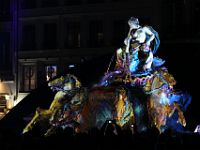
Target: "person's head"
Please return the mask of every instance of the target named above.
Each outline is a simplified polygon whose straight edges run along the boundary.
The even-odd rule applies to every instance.
[[[131,29],[138,29],[140,27],[138,18],[132,17],[128,20],[128,25],[129,25]]]

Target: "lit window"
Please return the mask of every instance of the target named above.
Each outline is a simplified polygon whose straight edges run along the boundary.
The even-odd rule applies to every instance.
[[[36,88],[36,66],[32,65],[26,65],[22,66],[22,74],[21,83],[20,90],[23,91],[30,91]]]
[[[45,67],[46,75],[46,81],[48,81],[57,75],[57,66],[53,65],[50,65]]]
[[[74,68],[76,66],[73,64],[71,64],[67,67],[70,68]]]

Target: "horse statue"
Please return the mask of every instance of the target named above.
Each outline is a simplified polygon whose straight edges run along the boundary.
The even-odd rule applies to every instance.
[[[186,126],[186,122],[183,111],[185,106],[187,108],[186,104],[183,108],[183,106],[186,101],[190,101],[188,95],[182,92],[176,92],[172,87],[176,84],[176,80],[174,78],[168,71],[164,66],[156,71],[155,71],[152,78],[150,79],[144,87],[145,94],[149,94],[148,109],[149,116],[151,124],[151,125],[156,127],[161,132],[163,131],[162,127],[167,127],[168,125],[168,121],[171,117],[176,122],[173,124],[179,124],[183,126],[184,127]],[[172,116],[174,116],[177,115],[176,119]]]
[[[190,96],[184,93],[177,92],[172,88],[176,83],[174,78],[164,66],[154,71],[151,75],[132,77],[129,83],[117,80],[111,84],[106,85],[97,84],[90,88],[82,87],[80,81],[74,75],[68,74],[55,79],[49,82],[48,85],[52,90],[57,92],[48,110],[46,109],[37,108],[34,116],[32,119],[24,129],[23,133],[30,131],[36,123],[39,123],[41,127],[45,129],[46,131],[44,135],[47,136],[54,134],[57,128],[61,128],[72,127],[77,132],[87,132],[90,128],[95,127],[100,129],[107,120],[115,120],[116,124],[122,128],[125,128],[131,125],[136,124],[138,132],[144,131],[148,128],[154,126],[161,132],[163,132],[163,127],[170,127],[169,120],[171,119],[174,124],[178,124],[184,127],[186,126],[186,122],[183,111],[186,110],[187,105],[190,103]]]
[[[28,132],[33,129],[36,123],[40,123],[38,124],[43,128],[48,128],[50,125],[50,129],[46,132],[47,136],[52,131],[53,127],[57,126],[58,122],[60,125],[61,123],[64,119],[62,118],[68,118],[69,123],[70,121],[72,122],[77,119],[76,117],[78,116],[79,112],[78,113],[78,108],[82,106],[85,100],[86,96],[86,89],[82,88],[81,89],[81,84],[76,77],[70,74],[65,75],[67,76],[62,76],[53,80],[48,83],[48,85],[53,91],[57,91],[52,102],[49,108],[50,109],[45,109],[37,108],[34,116],[24,129],[23,132],[24,133]],[[70,110],[74,110],[73,115],[72,115],[68,113],[72,113],[67,110],[67,105],[71,106]],[[67,122],[66,120],[68,119],[65,119],[66,123]]]
[[[24,133],[31,131],[37,123],[46,131],[44,135],[48,136],[55,133],[57,128],[63,128],[70,127],[74,128],[75,132],[86,132],[92,127],[96,127],[100,129],[107,120],[117,120],[117,124],[122,127],[126,125],[129,121],[129,124],[133,122],[134,115],[131,102],[128,100],[127,91],[126,87],[118,86],[95,86],[89,89],[82,87],[80,82],[74,75],[69,74],[57,78],[49,82],[48,85],[52,90],[56,92],[55,96],[49,108],[50,109],[45,109],[37,108],[34,116],[24,129],[23,132]]]

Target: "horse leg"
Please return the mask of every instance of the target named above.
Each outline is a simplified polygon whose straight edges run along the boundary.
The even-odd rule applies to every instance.
[[[178,104],[179,103],[174,103],[174,107],[177,109],[178,113],[178,122],[185,127],[186,125],[186,121],[183,113]]]
[[[37,123],[39,119],[39,115],[38,111],[36,111],[34,117],[32,119],[24,129],[22,133],[24,134],[25,133],[30,131],[31,129],[32,131],[33,126]]]
[[[32,129],[36,123],[40,121],[42,119],[48,118],[49,114],[50,114],[49,110],[37,109],[33,118],[32,119],[24,129],[22,133],[24,134],[25,133],[31,131],[29,130],[33,130]]]

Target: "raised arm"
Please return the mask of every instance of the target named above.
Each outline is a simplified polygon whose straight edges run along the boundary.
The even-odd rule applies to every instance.
[[[152,41],[155,37],[154,33],[150,30],[151,29],[147,27],[143,27],[144,32],[149,36],[146,40],[145,43],[148,45],[146,46],[150,46],[150,45]]]
[[[127,36],[124,41],[124,44],[127,45],[128,45],[131,39],[132,39],[131,34],[131,30],[133,29],[130,29]]]

